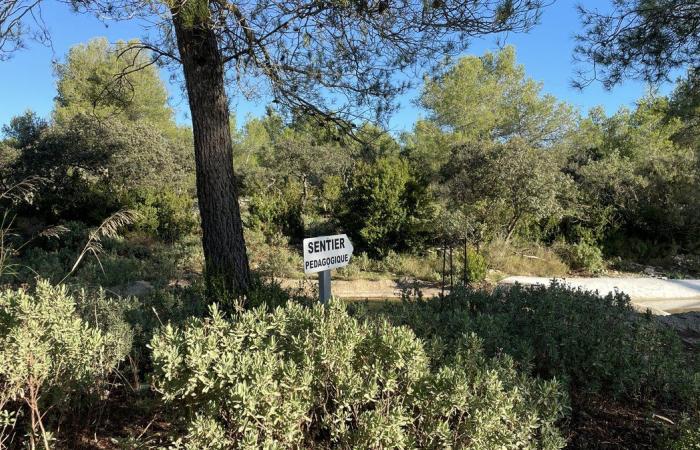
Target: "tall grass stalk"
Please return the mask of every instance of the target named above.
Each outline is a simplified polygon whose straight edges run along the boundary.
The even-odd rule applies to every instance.
[[[97,227],[89,232],[87,242],[79,254],[74,264],[70,270],[58,284],[62,284],[68,277],[74,273],[86,255],[93,254],[104,274],[104,269],[99,258],[103,250],[102,241],[103,238],[115,238],[119,236],[119,230],[123,227],[134,223],[139,217],[137,212],[130,210],[121,210],[116,212],[107,218]]]

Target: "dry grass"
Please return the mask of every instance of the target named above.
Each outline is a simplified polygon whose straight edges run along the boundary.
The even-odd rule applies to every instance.
[[[534,243],[525,243],[527,244],[508,242],[502,238],[497,238],[486,245],[483,249],[490,268],[504,273],[508,275],[523,275],[549,277],[554,276],[563,276],[569,271],[568,267],[555,252],[544,246]]]
[[[433,253],[426,255],[401,254],[390,252],[384,259],[378,260],[369,258],[366,253],[354,254],[349,265],[336,271],[338,278],[346,280],[383,280],[390,279],[395,280],[407,278],[428,281],[436,281],[440,279],[440,259]]]
[[[391,252],[382,260],[371,259],[364,253],[354,254],[349,265],[334,272],[334,278],[344,280],[358,280],[415,279],[424,281],[437,282],[442,278],[442,256],[434,251],[424,255],[402,254]],[[497,239],[481,248],[489,268],[499,273],[510,275],[527,275],[548,277],[565,275],[570,269],[554,251],[541,245],[531,243],[515,245],[502,239]],[[249,248],[252,268],[267,276],[293,279],[308,278],[303,275],[301,254],[285,242],[266,242],[262,237],[249,232],[246,238]],[[453,255],[454,280],[461,280],[463,263],[462,248],[455,248]],[[449,258],[445,269],[449,277]]]
[[[121,210],[116,212],[103,221],[100,226],[90,231],[88,237],[86,244],[78,256],[73,266],[63,279],[59,283],[63,283],[69,276],[73,274],[85,256],[91,253],[95,257],[103,272],[104,273],[99,257],[103,250],[102,243],[102,238],[115,238],[119,236],[119,230],[123,227],[134,223],[139,216],[136,212],[129,210]]]
[[[387,271],[400,278],[409,278],[427,281],[436,281],[440,279],[441,261],[435,254],[430,254],[422,256],[418,256],[409,254],[391,254],[384,260],[387,267]]]
[[[9,275],[16,276],[20,265],[11,262],[19,253],[21,249],[38,237],[58,238],[69,230],[65,226],[52,226],[43,230],[21,243],[12,242],[13,238],[18,236],[13,229],[15,218],[8,209],[4,209],[0,221],[0,277]],[[32,176],[25,179],[11,186],[7,187],[4,191],[0,192],[0,200],[7,200],[13,205],[21,203],[31,203],[39,187],[46,180],[37,176]]]

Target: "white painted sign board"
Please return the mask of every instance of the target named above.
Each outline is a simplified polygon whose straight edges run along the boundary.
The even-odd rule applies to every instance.
[[[349,262],[353,251],[353,246],[346,234],[308,238],[303,240],[304,272],[308,274],[315,273],[346,266]]]

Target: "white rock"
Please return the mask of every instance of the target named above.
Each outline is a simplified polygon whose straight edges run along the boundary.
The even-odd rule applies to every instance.
[[[132,296],[139,297],[144,296],[151,292],[154,288],[152,284],[148,282],[143,280],[134,281],[123,288],[122,292],[124,296]]]

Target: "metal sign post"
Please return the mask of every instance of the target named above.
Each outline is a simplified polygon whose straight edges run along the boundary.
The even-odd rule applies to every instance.
[[[318,273],[319,299],[322,304],[327,305],[329,300],[331,296],[331,273],[330,268],[329,270],[325,270]]]
[[[324,236],[304,239],[303,243],[304,263],[304,272],[308,274],[313,273],[318,273],[319,289],[319,298],[320,302],[326,305],[331,297],[331,269],[346,266],[349,262],[353,252],[353,246],[346,234],[330,236]]]

